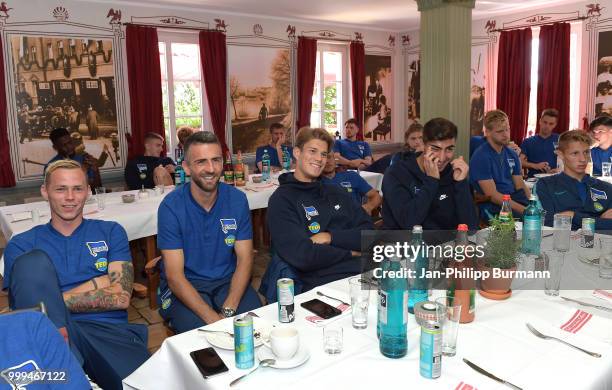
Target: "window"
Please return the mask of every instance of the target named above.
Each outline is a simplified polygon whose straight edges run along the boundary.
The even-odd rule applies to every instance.
[[[570,37],[570,106],[569,129],[580,128],[579,117],[579,79],[580,75],[578,71],[578,35],[576,25],[572,24],[572,31]],[[539,28],[532,28],[532,49],[531,72],[531,89],[530,93],[528,125],[526,137],[534,134],[539,117],[537,110],[537,87],[538,83],[539,45]]]
[[[317,52],[315,83],[312,101],[312,107],[310,123],[312,127],[322,127],[326,129],[333,135],[337,131],[342,132],[344,120],[348,117],[347,108],[347,87],[343,81],[347,79],[345,76],[347,73],[346,58],[346,47],[337,45],[319,45],[319,49]]]
[[[167,40],[159,43],[160,60],[162,79],[163,108],[167,150],[171,154],[178,142],[176,135],[177,129],[184,125],[198,129],[202,129],[204,121],[203,109],[205,101],[201,71],[199,45],[195,43],[174,42]]]

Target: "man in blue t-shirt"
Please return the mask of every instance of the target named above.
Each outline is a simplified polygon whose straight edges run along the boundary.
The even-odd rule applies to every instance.
[[[358,141],[356,137],[359,130],[358,124],[356,120],[351,118],[344,123],[345,139],[336,140],[333,147],[334,157],[338,160],[338,164],[345,166],[349,168],[362,170],[368,167],[372,164],[372,154],[369,144],[365,141]]]
[[[596,142],[595,143],[591,150],[591,156],[593,167],[593,175],[602,175],[602,163],[607,162],[612,164],[612,117],[606,116],[600,116],[591,122],[589,129]]]
[[[98,165],[98,160],[87,153],[76,153],[76,147],[73,139],[67,129],[63,128],[56,128],[51,132],[49,137],[55,150],[57,151],[57,155],[52,158],[44,167],[43,174],[44,175],[48,166],[52,163],[59,160],[68,159],[73,160],[79,163],[87,174],[87,179],[92,191],[96,188],[102,186],[101,178]]]
[[[328,158],[325,165],[321,178],[323,183],[331,183],[339,186],[345,189],[357,203],[365,210],[367,214],[371,215],[373,210],[378,209],[382,202],[382,198],[376,189],[374,189],[362,178],[358,172],[350,171],[336,172],[336,163],[334,158]]]
[[[543,110],[539,122],[539,133],[524,140],[521,145],[521,149],[526,158],[523,162],[523,167],[528,169],[528,176],[532,177],[537,173],[554,171],[557,167],[557,156],[555,152],[560,135],[553,132],[558,123],[559,111],[551,108]]]
[[[252,232],[249,207],[246,196],[242,191],[219,181],[223,170],[222,148],[217,138],[212,132],[197,132],[188,138],[185,144],[185,159],[182,164],[187,174],[191,176],[191,182],[176,189],[163,200],[158,210],[158,246],[162,253],[163,262],[158,299],[161,307],[160,313],[176,331],[180,333],[257,308],[261,305],[255,290],[249,285],[253,261]]]
[[[474,153],[470,161],[469,172],[470,182],[477,192],[490,198],[490,202],[484,202],[480,204],[481,219],[489,220],[499,212],[502,202],[503,194],[511,195],[511,207],[516,215],[522,215],[531,193],[524,183],[521,171],[521,165],[518,154],[507,146],[510,142],[510,129],[507,115],[502,110],[491,110],[485,115],[484,124],[487,143],[480,146]]]
[[[272,123],[269,128],[271,140],[269,144],[257,148],[255,161],[258,171],[262,172],[262,157],[267,153],[269,157],[271,169],[275,171],[283,170],[282,163],[283,152],[287,153],[289,159],[293,160],[293,149],[291,146],[285,145],[286,139],[286,131],[284,127],[281,123]],[[290,167],[293,168],[293,162]]]
[[[34,311],[12,312],[0,314],[0,359],[0,389],[5,389],[5,381],[11,385],[13,389],[29,389],[56,388],[69,390],[90,389],[91,385],[87,379],[83,370],[56,327],[43,313]],[[39,378],[45,375],[45,379],[51,379],[45,383],[35,380],[37,370]]]
[[[41,192],[43,196],[49,203],[52,221],[15,236],[9,241],[4,254],[5,262],[4,289],[8,289],[10,307],[14,309],[30,308],[42,301],[46,305],[50,319],[69,342],[75,355],[84,365],[84,369],[92,379],[105,389],[121,389],[121,380],[129,375],[149,357],[147,349],[147,328],[141,324],[128,324],[127,311],[130,301],[134,274],[126,232],[118,223],[83,218],[83,208],[88,194],[86,177],[79,164],[71,160],[60,160],[48,166]]]
[[[157,133],[150,132],[145,134],[144,139],[144,154],[128,161],[124,171],[124,177],[127,185],[130,190],[140,189],[143,185],[146,188],[153,188],[157,185],[174,185],[173,177],[175,170],[175,164],[170,157],[161,156],[163,151],[164,139],[161,135]]]

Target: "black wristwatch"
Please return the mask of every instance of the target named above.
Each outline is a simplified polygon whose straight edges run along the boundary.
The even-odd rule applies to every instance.
[[[229,307],[223,307],[221,310],[222,315],[226,318],[234,316],[236,314],[236,310]]]

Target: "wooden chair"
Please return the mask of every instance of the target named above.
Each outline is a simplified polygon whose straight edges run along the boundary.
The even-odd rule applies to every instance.
[[[160,274],[159,263],[162,257],[158,256],[148,261],[145,266],[145,271],[147,278],[147,292],[149,299],[149,307],[153,310],[158,309],[157,300],[157,290],[159,286],[160,280]]]

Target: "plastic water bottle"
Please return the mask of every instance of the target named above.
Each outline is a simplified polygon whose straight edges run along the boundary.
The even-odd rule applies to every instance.
[[[523,221],[522,248],[522,253],[530,255],[540,255],[541,247],[542,228],[541,221],[541,212],[539,208],[537,196],[532,194],[530,200],[528,207],[525,209]]]
[[[282,166],[284,170],[290,170],[291,165],[291,161],[287,147],[284,145],[282,145]]]
[[[268,153],[267,149],[264,149],[264,153],[262,156],[262,182],[268,182],[270,179],[270,156]]]
[[[408,260],[413,262],[411,268],[415,270],[415,278],[409,278],[408,283],[410,287],[408,299],[408,311],[414,315],[414,306],[419,302],[428,300],[427,278],[421,277],[423,270],[428,270],[429,266],[428,257],[423,256],[424,244],[422,236],[423,232],[422,226],[418,225],[414,225],[412,232],[412,236],[411,245],[416,254],[415,258]]]
[[[185,184],[186,179],[185,176],[185,172],[181,165],[179,164],[180,165],[176,165],[175,170],[174,177],[175,175],[175,185],[178,186]]]
[[[379,327],[380,331],[379,344],[380,352],[385,356],[391,358],[400,358],[406,355],[408,346],[407,339],[407,328],[408,314],[407,310],[408,292],[406,286],[406,278],[402,277],[391,277],[384,271],[400,271],[403,267],[402,263],[399,258],[384,259],[382,263],[383,277],[384,278],[380,279],[381,287],[379,298]]]
[[[512,208],[511,207],[510,203],[511,199],[510,195],[506,194],[504,194],[502,200],[503,200],[501,208],[499,214],[499,220],[503,223],[508,223],[513,222]]]

